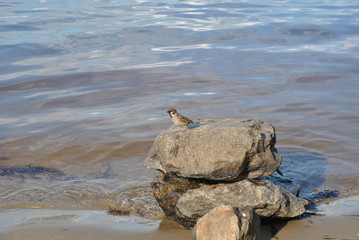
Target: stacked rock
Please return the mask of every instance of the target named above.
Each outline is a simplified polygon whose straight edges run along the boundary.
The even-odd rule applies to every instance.
[[[221,119],[217,120],[202,120],[185,128],[174,125],[158,135],[145,161],[146,167],[161,171],[151,185],[154,196],[163,210],[167,217],[174,219],[186,228],[191,228],[196,224],[197,220],[218,206],[225,205],[243,209],[253,209],[261,218],[290,218],[298,216],[304,213],[308,201],[296,197],[299,191],[299,186],[295,185],[291,181],[273,173],[279,168],[282,158],[275,148],[276,137],[274,126],[260,120]]]
[[[213,209],[208,213],[198,220],[193,232],[192,240],[257,240],[260,232],[260,220],[259,216],[255,213],[253,209],[239,209],[235,207],[222,205]]]

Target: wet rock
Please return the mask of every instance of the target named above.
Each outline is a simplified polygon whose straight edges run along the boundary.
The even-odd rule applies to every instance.
[[[188,129],[179,127],[174,125],[160,134],[156,139],[145,161],[146,167],[159,170],[165,173],[175,174],[182,177],[221,181],[231,181],[249,178],[254,178],[269,175],[276,171],[282,162],[282,158],[274,147],[276,139],[275,131],[272,125],[262,121],[257,120],[219,119],[221,120],[201,120],[199,126]]]
[[[0,166],[0,176],[3,176],[11,178],[15,178],[26,179],[26,178],[39,179],[43,178],[51,180],[60,179],[64,176],[64,173],[56,169],[52,168],[48,168],[40,166],[33,166],[29,165],[27,166],[22,167],[6,166]]]
[[[213,209],[208,213],[198,220],[197,224],[193,230],[193,235],[192,239],[197,240],[256,240],[259,234],[260,228],[260,219],[258,215],[251,209],[239,209],[234,207],[222,205]]]
[[[191,181],[191,180],[175,176],[176,175],[160,173],[155,178],[151,185],[153,193],[153,196],[157,199],[158,203],[167,217],[174,219],[182,225],[187,228],[191,227],[196,223],[190,219],[186,218],[182,218],[176,214],[176,205],[180,196],[184,194],[187,190],[197,188],[199,187],[200,183],[196,181]]]
[[[112,215],[133,215],[142,217],[154,220],[161,219],[165,216],[161,208],[158,204],[156,199],[153,197],[151,187],[149,186],[138,186],[136,187],[132,187],[125,190],[121,192],[119,197],[116,203],[111,203],[109,207],[108,213]]]
[[[265,176],[257,178],[257,180],[267,180],[273,183],[274,184],[282,187],[294,195],[298,197],[300,192],[300,185],[289,178],[277,174],[273,174],[269,176]]]
[[[214,208],[221,205],[227,205],[242,208],[253,208],[260,217],[281,218],[290,218],[298,216],[304,213],[307,201],[296,197],[291,193],[285,189],[267,180],[245,180],[229,183],[228,182],[220,183],[186,179],[172,175],[160,174],[152,184],[154,195],[159,202],[167,217],[173,218],[182,225],[187,228],[193,227],[198,219],[203,216]],[[176,186],[177,182],[181,182],[180,187]]]
[[[307,199],[308,200],[312,203],[318,203],[324,200],[330,199],[332,198],[336,198],[340,196],[340,194],[338,190],[326,190],[328,189],[320,190],[317,189],[313,190]]]

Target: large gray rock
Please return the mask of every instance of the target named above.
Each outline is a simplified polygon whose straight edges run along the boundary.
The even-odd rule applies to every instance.
[[[253,181],[251,180],[243,180],[241,181],[229,184],[217,184],[214,189],[203,186],[199,188],[189,190],[180,197],[176,205],[177,209],[177,214],[183,217],[187,217],[191,219],[202,216],[218,205],[228,205],[243,208],[253,208],[260,217],[288,218],[292,218],[300,215],[304,213],[305,207],[308,203],[306,200],[295,197],[294,195],[283,188],[266,180]]]
[[[251,209],[239,209],[234,207],[222,205],[215,208],[198,220],[197,224],[193,230],[193,240],[256,240],[259,234],[260,228],[260,219],[258,215]]]
[[[275,147],[276,137],[273,126],[263,121],[256,120],[221,119],[219,120],[203,120],[189,128],[183,128],[174,125],[169,128],[158,135],[145,161],[146,167],[159,170],[165,173],[175,174],[182,177],[211,180],[230,181],[269,175],[276,171],[282,162],[282,158],[277,152]]]
[[[219,183],[196,180],[191,180],[173,175],[160,173],[152,183],[153,193],[167,217],[172,218],[182,225],[187,228],[193,227],[198,219],[203,216],[214,208],[221,205],[227,205],[242,208],[253,208],[259,216],[269,218],[290,218],[298,216],[304,213],[308,201],[298,198],[285,189],[267,180],[242,180],[237,182],[225,183]]]

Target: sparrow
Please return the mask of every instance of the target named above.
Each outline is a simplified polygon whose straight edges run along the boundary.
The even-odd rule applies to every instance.
[[[188,125],[193,123],[193,121],[185,117],[178,113],[176,109],[173,108],[169,108],[167,111],[167,112],[175,125],[180,126],[188,126]]]

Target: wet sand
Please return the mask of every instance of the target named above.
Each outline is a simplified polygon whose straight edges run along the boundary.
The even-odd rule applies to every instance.
[[[318,204],[317,215],[299,220],[293,220],[283,224],[267,225],[262,228],[262,236],[261,240],[276,239],[284,239],[296,240],[309,239],[307,240],[316,239],[323,239],[332,240],[336,239],[347,240],[359,240],[359,196],[358,195],[319,205]],[[276,233],[272,239],[270,232]]]
[[[191,231],[185,230],[169,220],[157,221],[147,220],[135,217],[121,217],[107,216],[102,212],[94,211],[85,217],[87,211],[82,211],[82,217],[80,217],[81,213],[74,211],[72,216],[69,211],[60,215],[49,217],[25,217],[26,223],[11,227],[0,232],[0,240],[15,240],[21,239],[38,240],[66,239],[89,240],[93,240],[97,239],[108,240],[117,239],[115,240],[130,239],[135,240],[152,239],[165,240],[163,239],[184,240],[191,239]],[[359,195],[342,199],[329,203],[319,205],[315,215],[303,219],[273,224],[262,225],[260,240],[279,239],[289,239],[293,240],[312,239],[336,239],[355,240],[359,239]],[[28,214],[37,210],[22,210]],[[52,210],[38,210],[45,214]],[[22,211],[20,209],[16,214],[20,215]],[[5,219],[3,214],[1,220]]]
[[[105,240],[125,240],[132,239],[130,240],[151,239],[169,239],[178,240],[191,239],[191,231],[180,229],[173,231],[159,230],[148,232],[141,232],[141,230],[137,231],[133,230],[133,231],[120,230],[98,226],[83,225],[83,226],[60,225],[58,226],[37,226],[18,229],[3,233],[0,234],[0,239],[15,240],[19,239],[40,240],[53,240],[57,239],[70,240],[96,240],[100,239]]]
[[[47,240],[64,239],[93,240],[97,239],[108,240],[117,239],[115,240],[135,239],[169,239],[178,240],[191,239],[191,231],[183,229],[176,223],[166,219],[162,221],[158,220],[152,220],[131,216],[114,216],[108,215],[103,211],[76,211],[54,210],[48,210],[40,209],[38,214],[36,214],[37,210],[15,210],[5,211],[0,218],[0,222],[7,217],[18,220],[15,226],[9,226],[7,230],[0,231],[0,239],[5,240],[26,239]],[[25,216],[20,216],[23,212]]]
[[[83,225],[78,225],[74,226],[70,225],[44,226],[38,225],[35,226],[20,228],[0,233],[0,239],[15,240],[21,240],[25,239],[32,240],[49,240],[56,239],[71,240],[75,239],[80,240],[98,240],[96,239],[108,240],[117,239],[115,240],[130,239],[137,240],[152,239],[165,240],[169,239],[178,240],[187,240],[191,239],[191,231],[178,228],[172,229],[159,229],[147,232],[143,232],[139,229],[135,230],[120,230],[112,228],[107,228],[103,226]],[[293,240],[312,239],[341,239],[352,240],[359,239],[359,233],[358,229],[359,225],[358,216],[347,216],[334,217],[324,216],[318,216],[303,220],[291,221],[287,223],[272,225],[263,225],[260,240],[279,239],[289,239]],[[273,238],[273,232],[277,233]],[[278,228],[282,228],[278,232]]]

